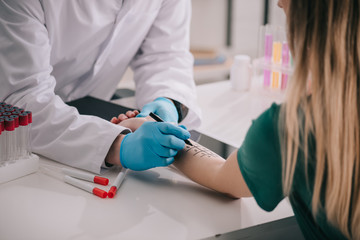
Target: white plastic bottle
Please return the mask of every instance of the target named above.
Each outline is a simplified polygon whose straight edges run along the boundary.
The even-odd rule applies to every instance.
[[[251,60],[249,56],[245,55],[238,55],[234,57],[234,62],[231,69],[230,76],[230,80],[232,88],[236,91],[246,91],[250,89],[251,81],[251,63],[250,65]]]

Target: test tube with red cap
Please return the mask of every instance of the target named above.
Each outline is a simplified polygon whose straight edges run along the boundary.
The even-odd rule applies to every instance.
[[[110,198],[113,198],[120,187],[120,186],[124,179],[128,169],[124,168],[119,172],[119,173],[111,187],[108,193],[108,197]]]
[[[32,112],[30,111],[24,111],[23,114],[24,112],[27,116],[28,125],[26,126],[27,130],[26,129],[27,147],[26,145],[27,150],[25,151],[27,151],[27,155],[29,156],[31,155],[31,151],[30,136],[31,127],[32,119]]]
[[[5,161],[7,156],[6,149],[7,142],[6,142],[5,125],[5,116],[0,116],[0,121],[1,135],[2,140],[1,145],[1,153],[0,151],[1,157],[1,162],[0,166],[1,166],[5,165]]]
[[[90,184],[86,183],[82,181],[67,175],[66,176],[65,174],[64,179],[65,182],[81,189],[91,193],[97,196],[102,198],[106,198],[107,196],[107,192],[101,189],[94,187]]]
[[[5,149],[6,147],[5,153],[6,155],[5,160],[5,164],[13,162],[16,159],[14,158],[15,152],[15,147],[17,143],[16,144],[15,137],[15,121],[13,118],[7,117],[5,119],[5,138],[6,144]]]
[[[109,179],[99,176],[85,172],[66,168],[62,168],[62,172],[65,174],[70,176],[73,177],[91,182],[107,186],[109,182]]]
[[[10,118],[14,119],[15,126],[14,137],[15,138],[14,140],[16,144],[14,145],[15,149],[14,154],[12,159],[15,160],[19,159],[20,157],[20,143],[21,137],[19,129],[19,116],[17,115],[10,115]]]
[[[20,108],[15,106],[15,107],[12,108],[17,112],[21,112],[20,113],[24,112],[24,109]]]
[[[1,118],[0,118],[0,168],[5,162],[5,143],[6,145],[5,136],[4,120],[5,119]]]
[[[28,156],[28,152],[29,146],[28,148],[29,142],[29,137],[28,118],[28,114],[23,112],[21,113],[19,113],[19,122],[20,128],[19,126],[20,137],[19,141],[20,151],[20,156],[21,158],[25,158]]]

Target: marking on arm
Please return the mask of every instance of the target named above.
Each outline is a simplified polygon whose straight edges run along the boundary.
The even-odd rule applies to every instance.
[[[198,155],[200,158],[203,157],[220,157],[217,154],[210,150],[200,145],[196,144],[193,145],[195,146],[192,146],[186,145],[185,152],[189,152],[191,149],[193,152],[193,156],[194,156]]]

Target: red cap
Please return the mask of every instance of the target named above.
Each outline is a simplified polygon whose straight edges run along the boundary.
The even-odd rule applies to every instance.
[[[100,184],[106,186],[108,185],[109,181],[109,179],[103,177],[97,176],[95,176],[93,180],[94,183]]]
[[[108,197],[111,198],[113,198],[115,196],[117,189],[115,186],[112,186],[109,191],[108,193]]]
[[[4,109],[6,110],[4,111],[9,112],[13,112],[16,110],[12,107],[9,107]]]
[[[102,198],[106,198],[107,196],[107,192],[103,190],[98,188],[94,188],[93,190],[93,194]]]
[[[15,120],[11,118],[6,118],[5,121],[5,130],[8,131],[14,131],[15,129]]]
[[[25,111],[24,113],[28,114],[28,122],[29,124],[32,123],[32,112],[30,111]]]
[[[19,116],[19,124],[22,126],[27,126],[28,124],[28,115],[25,113],[20,113]]]
[[[15,128],[18,128],[19,126],[19,116],[17,115],[11,115],[10,118],[13,118],[15,122]]]
[[[12,115],[20,115],[21,113],[21,111],[17,110],[15,111],[14,112],[13,110]]]

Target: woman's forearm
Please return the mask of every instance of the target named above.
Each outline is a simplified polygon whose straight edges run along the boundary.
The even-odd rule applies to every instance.
[[[237,198],[251,196],[251,195],[243,179],[237,162],[236,153],[234,153],[226,160],[216,154],[210,150],[192,141],[193,146],[186,145],[185,149],[179,152],[175,158],[174,165],[175,167],[192,180],[204,186],[231,196]]]

